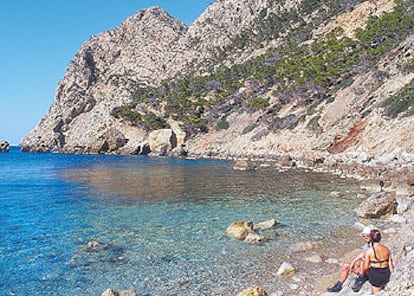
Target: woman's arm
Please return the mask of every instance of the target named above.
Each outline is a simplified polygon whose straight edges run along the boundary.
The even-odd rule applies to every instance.
[[[367,273],[368,268],[369,269],[370,262],[370,258],[369,253],[367,250],[364,255],[366,256],[364,256],[364,260],[363,262],[361,274],[364,275],[368,274]]]
[[[366,251],[364,251],[360,253],[356,256],[355,257],[355,258],[351,261],[350,266],[351,271],[357,261],[360,260],[362,260],[364,258]]]

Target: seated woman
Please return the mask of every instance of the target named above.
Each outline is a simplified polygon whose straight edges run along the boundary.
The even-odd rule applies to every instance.
[[[371,238],[371,246],[365,253],[365,258],[362,270],[362,274],[368,274],[370,282],[372,286],[372,293],[376,293],[382,290],[388,282],[390,277],[390,274],[393,269],[393,263],[390,250],[384,245],[380,243],[381,237],[381,233],[377,230],[372,230],[370,234]]]
[[[342,290],[343,285],[348,278],[351,271],[357,275],[357,279],[352,287],[353,292],[358,292],[366,281],[367,277],[361,275],[363,265],[363,261],[365,257],[365,252],[370,248],[371,244],[371,238],[370,234],[372,230],[370,226],[366,226],[362,231],[361,235],[365,243],[358,255],[354,257],[351,263],[344,264],[341,269],[340,274],[339,280],[335,284],[333,287],[327,289],[328,292],[338,292]]]

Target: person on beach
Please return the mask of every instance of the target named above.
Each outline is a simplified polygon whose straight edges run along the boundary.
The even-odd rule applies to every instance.
[[[354,285],[352,287],[353,292],[358,292],[366,281],[368,279],[367,276],[362,274],[363,264],[365,257],[366,252],[369,248],[371,244],[372,239],[370,235],[371,231],[371,227],[367,226],[362,229],[361,235],[365,242],[364,246],[362,247],[362,251],[355,256],[351,262],[343,265],[340,272],[340,276],[338,280],[333,287],[327,289],[328,292],[337,292],[341,291],[344,283],[348,278],[350,271],[351,271],[357,275]]]
[[[384,245],[380,243],[381,237],[381,233],[377,230],[373,230],[370,232],[371,240],[372,240],[371,247],[365,253],[365,257],[362,272],[362,274],[368,274],[369,277],[369,281],[372,286],[372,293],[374,294],[382,290],[388,282],[390,278],[390,274],[393,270],[394,266],[389,248]]]

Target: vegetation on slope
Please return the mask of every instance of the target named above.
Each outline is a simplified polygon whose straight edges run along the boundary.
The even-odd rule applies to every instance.
[[[264,118],[269,125],[269,129],[293,128],[307,116],[314,115],[312,111],[299,116],[291,115],[285,118],[278,117],[278,112],[283,105],[294,99],[299,100],[300,104],[311,110],[323,100],[332,100],[336,91],[352,83],[352,77],[370,70],[380,58],[405,39],[414,27],[413,7],[414,0],[400,0],[394,12],[387,13],[379,17],[371,17],[365,29],[356,30],[356,39],[340,38],[343,29],[338,28],[332,32],[322,41],[297,46],[297,36],[292,32],[285,45],[243,64],[235,65],[230,68],[223,67],[210,75],[202,77],[187,76],[178,80],[164,82],[160,87],[148,89],[136,89],[134,102],[114,109],[111,115],[127,120],[132,124],[151,129],[167,127],[166,118],[171,118],[182,122],[182,127],[190,134],[207,131],[208,127],[229,128],[226,118],[230,113],[245,110],[249,111],[266,110]],[[384,106],[388,116],[395,116],[412,106],[412,88],[408,87],[406,91],[399,95],[400,99],[390,99]],[[164,112],[152,113],[150,119],[137,105],[152,101]],[[313,5],[320,7],[330,1],[307,0],[301,5],[311,11]],[[270,90],[279,100],[271,105],[266,95]],[[261,34],[269,39],[274,37],[265,26]],[[240,88],[245,85],[249,92],[240,93]],[[318,128],[314,121],[311,128]],[[349,6],[353,2],[348,0]]]
[[[398,92],[398,93],[384,101],[381,105],[384,109],[385,115],[395,119],[399,114],[403,113],[407,116],[414,115],[414,79],[411,82]]]

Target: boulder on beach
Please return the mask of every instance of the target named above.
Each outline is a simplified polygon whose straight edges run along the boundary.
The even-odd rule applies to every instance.
[[[283,262],[281,266],[279,268],[277,272],[278,275],[281,276],[291,276],[295,274],[296,273],[296,269],[289,263],[285,262]]]
[[[391,215],[396,213],[396,201],[395,197],[392,193],[388,192],[380,192],[370,196],[367,200],[361,203],[356,210],[357,216],[364,218],[379,218],[385,215]]]
[[[251,221],[236,221],[231,223],[228,227],[225,232],[225,235],[231,237],[235,238],[239,240],[245,240],[248,234],[252,232],[253,232],[253,222]]]
[[[253,286],[243,290],[236,295],[238,296],[268,296],[268,295],[265,290],[256,286]]]

